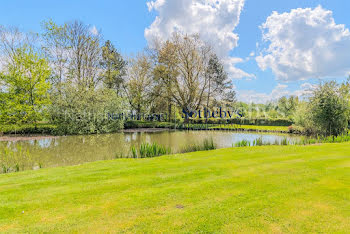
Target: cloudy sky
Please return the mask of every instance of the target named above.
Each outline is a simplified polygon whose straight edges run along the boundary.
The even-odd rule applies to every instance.
[[[321,80],[327,80],[334,79],[341,82],[350,74],[350,21],[349,15],[350,1],[346,0],[206,0],[130,0],[126,1],[104,0],[97,1],[87,0],[67,0],[53,1],[35,0],[31,1],[23,0],[2,1],[0,19],[0,24],[7,25],[15,25],[26,31],[33,31],[40,32],[40,23],[44,20],[51,18],[57,22],[62,23],[69,20],[78,19],[90,24],[93,30],[102,30],[105,39],[109,39],[125,54],[135,53],[141,50],[155,38],[167,38],[175,31],[180,31],[186,33],[199,33],[204,40],[211,44],[224,63],[230,77],[234,81],[238,98],[244,101],[263,102],[275,99],[284,95],[300,95]]]

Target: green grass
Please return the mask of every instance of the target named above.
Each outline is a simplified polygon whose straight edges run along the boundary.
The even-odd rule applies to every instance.
[[[171,233],[175,232],[188,233],[238,233],[281,233],[285,232],[304,233],[347,233],[350,229],[350,143],[345,143],[307,146],[270,146],[235,148],[168,156],[146,159],[122,159],[90,163],[78,166],[30,171],[0,175],[0,232],[29,232],[33,233],[48,232],[82,232]]]

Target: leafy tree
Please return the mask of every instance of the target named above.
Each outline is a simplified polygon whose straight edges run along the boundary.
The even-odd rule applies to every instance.
[[[17,49],[13,57],[13,62],[8,65],[6,74],[1,76],[1,79],[6,91],[2,93],[6,104],[6,109],[2,111],[3,118],[6,118],[8,122],[16,123],[25,122],[36,123],[44,117],[45,109],[50,102],[48,91],[50,87],[49,79],[51,74],[51,70],[49,66],[48,61],[37,53],[32,48],[24,46],[26,47]]]
[[[292,116],[295,111],[299,101],[298,97],[294,96],[291,96],[288,98],[284,96],[285,97],[281,97],[278,101],[277,107],[279,112],[285,116],[286,117]]]
[[[210,99],[216,100],[221,99],[222,102],[228,103],[232,105],[236,100],[236,94],[234,90],[232,90],[233,86],[231,81],[228,79],[228,75],[225,70],[223,65],[215,54],[211,54],[207,67],[206,73],[208,85],[207,90],[207,101],[206,105],[208,110]]]
[[[349,117],[348,114],[348,104],[346,99],[340,91],[339,85],[336,82],[332,81],[320,85],[314,90],[310,98],[309,108],[310,116],[313,126],[318,133],[325,135],[338,135],[346,131],[348,124]]]
[[[120,94],[120,91],[124,82],[123,76],[126,74],[126,67],[127,63],[125,62],[123,58],[118,52],[110,41],[108,40],[102,48],[102,57],[100,63],[101,66],[103,70],[102,77],[103,81],[107,88],[111,89],[115,89],[118,95]]]

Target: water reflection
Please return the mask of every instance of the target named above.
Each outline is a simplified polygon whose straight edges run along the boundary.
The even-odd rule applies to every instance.
[[[232,147],[233,144],[244,139],[252,142],[257,138],[262,137],[263,141],[270,142],[280,141],[286,138],[291,141],[297,140],[301,137],[282,134],[240,133],[242,132],[218,131],[165,131],[163,132],[146,132],[120,133],[100,135],[76,136],[68,136],[53,138],[48,138],[36,140],[29,140],[13,142],[9,141],[0,142],[0,152],[5,148],[15,149],[20,147],[24,150],[28,150],[31,156],[32,161],[45,167],[49,167],[81,164],[87,162],[102,160],[112,159],[121,154],[126,155],[130,153],[130,147],[133,145],[137,146],[144,142],[152,143],[155,142],[172,148],[172,152],[177,152],[182,149],[186,145],[203,141],[204,139],[212,137],[218,148]]]

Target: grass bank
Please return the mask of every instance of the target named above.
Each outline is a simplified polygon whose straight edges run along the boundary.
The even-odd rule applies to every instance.
[[[0,175],[0,232],[131,232],[184,232],[188,233],[209,232],[293,232],[297,233],[314,232],[335,232],[346,233],[350,228],[350,166],[349,143],[307,146],[268,146],[245,148],[234,148],[167,156],[149,159],[122,159],[92,163],[71,167],[47,169]]]

